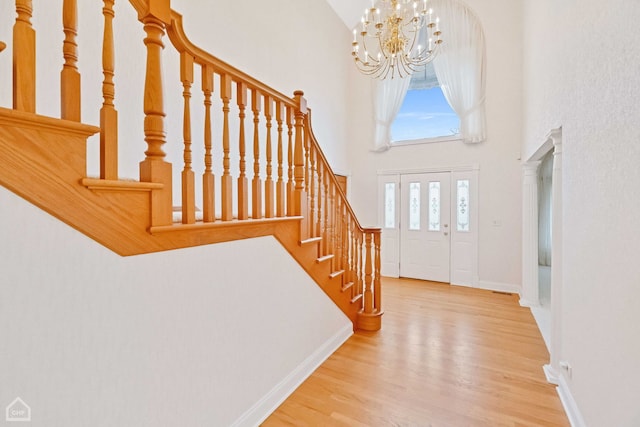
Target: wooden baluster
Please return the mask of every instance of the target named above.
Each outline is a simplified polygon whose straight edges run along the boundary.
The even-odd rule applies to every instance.
[[[319,237],[323,237],[323,215],[326,208],[323,203],[324,199],[324,191],[323,178],[325,169],[324,164],[318,155],[317,166],[317,212],[316,231],[315,235]],[[320,256],[323,256],[322,243],[320,246]]]
[[[341,239],[343,248],[342,253],[342,263],[344,271],[348,271],[349,266],[348,261],[348,254],[349,248],[348,243],[348,221],[346,205],[346,200],[342,199],[341,215],[342,219],[342,228]]]
[[[306,212],[304,216],[304,221],[307,228],[307,235],[312,238],[312,228],[313,220],[312,216],[308,215],[310,213],[311,201],[311,186],[310,175],[311,171],[310,164],[310,145],[308,127],[309,123],[305,115],[303,128],[304,134],[303,140],[304,144],[304,180],[307,199],[303,201],[306,207]]]
[[[165,112],[164,112],[161,53],[164,46],[162,39],[165,34],[165,22],[169,22],[170,18],[169,0],[148,0],[148,13],[140,18],[144,25],[144,29],[147,35],[144,41],[147,51],[146,71],[144,93],[144,111],[145,115],[144,126],[145,140],[148,146],[145,159],[140,164],[140,175],[141,181],[146,182],[162,183],[164,187],[160,190],[153,190],[151,196],[151,220],[152,226],[172,225],[172,167],[170,163],[164,161],[166,155],[162,148],[166,141],[166,134],[164,124]]]
[[[248,195],[249,191],[248,184],[248,179],[246,175],[246,156],[245,125],[245,110],[247,102],[247,88],[245,83],[239,82],[237,84],[237,102],[239,110],[239,153],[240,157],[239,164],[239,168],[240,174],[238,178],[238,220],[244,220],[248,219]]]
[[[358,295],[362,294],[364,290],[363,287],[363,251],[362,253],[363,247],[363,233],[359,229],[358,233],[357,248],[357,255],[358,259],[357,268],[358,292]]]
[[[373,313],[372,283],[372,275],[373,269],[371,252],[372,248],[372,233],[366,230],[365,235],[365,279],[364,302],[365,306],[363,311],[367,314]]]
[[[281,217],[285,216],[285,184],[283,178],[283,105],[281,101],[276,101],[276,116],[278,139],[277,155],[278,161],[277,174],[278,176],[276,184],[276,216]]]
[[[335,246],[335,252],[336,270],[342,270],[342,250],[341,229],[342,221],[340,216],[341,206],[341,200],[336,189],[335,206],[334,232]]]
[[[195,223],[195,175],[192,169],[192,158],[191,115],[190,110],[191,88],[194,77],[193,71],[194,59],[190,54],[182,53],[180,59],[180,74],[183,85],[184,111],[183,115],[184,163],[184,167],[181,175],[182,181],[182,224],[191,224]]]
[[[253,121],[254,125],[253,134],[253,142],[254,174],[252,182],[252,218],[257,219],[262,218],[262,182],[260,176],[260,162],[259,155],[260,151],[259,142],[259,118],[261,107],[261,94],[255,87],[252,91],[252,109],[254,116]]]
[[[330,172],[326,171],[323,175],[324,195],[324,225],[323,236],[323,251],[322,255],[324,256],[329,255],[330,241],[330,209],[329,186]]]
[[[338,265],[336,256],[337,252],[336,235],[336,211],[337,207],[336,192],[336,188],[334,183],[330,181],[329,185],[330,195],[330,203],[331,205],[329,210],[330,212],[329,224],[330,244],[330,254],[335,255],[332,259],[332,270],[337,270],[337,265]]]
[[[288,149],[287,160],[288,158],[287,169],[287,216],[294,216],[295,214],[294,202],[295,194],[294,172],[293,153],[293,111],[291,107],[287,105],[286,110],[286,121],[288,129]]]
[[[65,61],[62,69],[60,78],[61,86],[61,118],[64,119],[80,122],[81,118],[81,78],[77,68],[78,52],[78,47],[76,39],[77,35],[77,4],[76,0],[63,0],[63,29],[65,36],[63,43],[63,56]],[[107,36],[107,16],[113,17],[113,0],[109,1],[105,1],[105,7],[102,9],[105,16],[105,39]],[[103,52],[103,69],[104,68],[104,50]]]
[[[295,131],[294,164],[295,185],[294,196],[294,210],[293,214],[297,216],[302,216],[306,219],[307,196],[305,190],[305,169],[304,146],[304,117],[307,112],[306,100],[302,91],[295,91],[294,96],[296,101],[295,120]]]
[[[353,217],[349,216],[349,245],[350,249],[349,254],[349,268],[350,282],[352,282],[352,298],[357,297],[357,279],[355,271],[356,267],[356,261],[355,228],[355,221]]]
[[[308,221],[309,229],[309,237],[317,237],[315,233],[316,219],[316,188],[315,184],[316,164],[316,154],[315,149],[311,151],[308,144],[306,150],[309,163],[307,168],[308,172],[307,180],[309,187],[309,196],[310,212]],[[307,138],[307,142],[309,142],[309,138]]]
[[[103,14],[104,18],[104,25],[102,55],[103,74],[104,78],[102,86],[103,98],[103,104],[100,111],[100,179],[118,180],[118,114],[114,106],[115,92],[115,85],[113,80],[115,68],[115,60],[113,26],[113,20],[115,16],[113,8],[114,4],[114,0],[104,0]],[[78,96],[78,103],[77,108],[80,109],[80,99]],[[78,120],[80,120],[80,115],[78,112]],[[80,78],[78,74],[78,85]],[[63,106],[66,102],[63,99]],[[63,107],[63,116],[65,115]]]
[[[377,229],[374,233],[374,255],[375,253],[374,262],[374,308],[376,312],[382,312],[382,303],[381,280],[380,274],[381,264],[381,255],[380,250],[381,234],[381,230]]]
[[[264,111],[266,122],[266,162],[267,160],[266,167],[265,196],[265,218],[273,218],[274,214],[274,183],[272,177],[272,137],[271,133],[272,125],[272,110],[273,104],[271,98],[265,94],[264,99]]]
[[[203,176],[203,222],[215,222],[215,177],[212,171],[213,162],[212,155],[211,104],[212,106],[211,96],[213,89],[213,70],[209,64],[202,67],[202,88],[204,95],[205,114],[204,123],[204,135],[205,157],[204,156],[205,170]]]
[[[223,104],[223,174],[221,180],[221,187],[222,221],[229,221],[233,219],[232,181],[232,177],[230,173],[230,146],[229,123],[229,115],[230,109],[229,105],[232,94],[232,79],[227,73],[220,76],[221,93],[220,94]]]
[[[33,11],[32,0],[16,0],[16,7],[17,17],[13,29],[13,108],[17,110],[33,113],[36,111],[36,84],[35,82],[36,54],[35,31],[32,26],[31,19]]]

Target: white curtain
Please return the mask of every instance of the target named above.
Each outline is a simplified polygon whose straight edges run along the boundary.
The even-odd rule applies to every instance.
[[[548,153],[544,158],[538,169],[538,253],[539,265],[544,266],[551,266],[552,236],[552,183],[553,157],[552,153]]]
[[[402,78],[397,77],[393,78],[387,78],[383,80],[374,80],[372,84],[374,85],[374,96],[375,130],[373,151],[384,151],[389,149],[391,141],[391,126],[397,115],[401,107],[411,79],[408,77]]]
[[[485,44],[484,35],[481,24],[474,12],[460,2],[453,0],[434,0],[432,4],[435,13],[439,16],[443,42],[440,47],[440,51],[434,60],[434,67],[444,95],[452,108],[460,118],[461,124],[460,134],[465,143],[477,143],[486,140],[485,93]]]

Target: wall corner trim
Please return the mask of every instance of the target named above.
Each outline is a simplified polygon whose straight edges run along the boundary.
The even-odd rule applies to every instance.
[[[255,426],[260,424],[303,382],[331,355],[349,338],[353,335],[353,325],[350,323],[342,328],[315,351],[310,355],[288,375],[235,421],[231,427]]]
[[[572,427],[586,427],[586,424],[572,395],[565,377],[556,370],[551,364],[543,365],[543,368],[547,381],[552,384],[557,385],[556,389],[566,414]]]

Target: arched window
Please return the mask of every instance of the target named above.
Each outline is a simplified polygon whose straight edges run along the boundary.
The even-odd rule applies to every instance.
[[[422,76],[414,75],[410,81],[405,79],[387,79],[376,83],[375,102],[376,128],[374,144],[374,150],[381,151],[389,148],[393,142],[419,139],[426,141],[430,138],[456,135],[466,143],[477,143],[486,140],[485,96],[486,62],[484,33],[479,19],[475,13],[459,0],[432,0],[431,4],[438,13],[444,41],[437,56],[433,62],[433,68],[427,68]],[[456,126],[455,115],[460,120]]]

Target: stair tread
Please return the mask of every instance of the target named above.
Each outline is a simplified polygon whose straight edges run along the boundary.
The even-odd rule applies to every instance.
[[[345,270],[338,270],[331,273],[329,274],[330,278],[333,278],[338,277],[344,274],[345,272]]]
[[[351,299],[351,302],[352,304],[357,302],[363,298],[363,294],[359,294],[357,295]]]
[[[303,240],[302,240],[299,242],[301,246],[302,246],[315,243],[322,241],[322,237],[315,237]]]
[[[342,292],[344,292],[348,290],[353,287],[354,283],[355,282],[349,282],[347,283],[342,285],[342,289],[341,287]]]
[[[321,263],[330,260],[334,258],[334,255],[332,254],[328,255],[327,255],[317,258],[316,262],[319,263]]]

